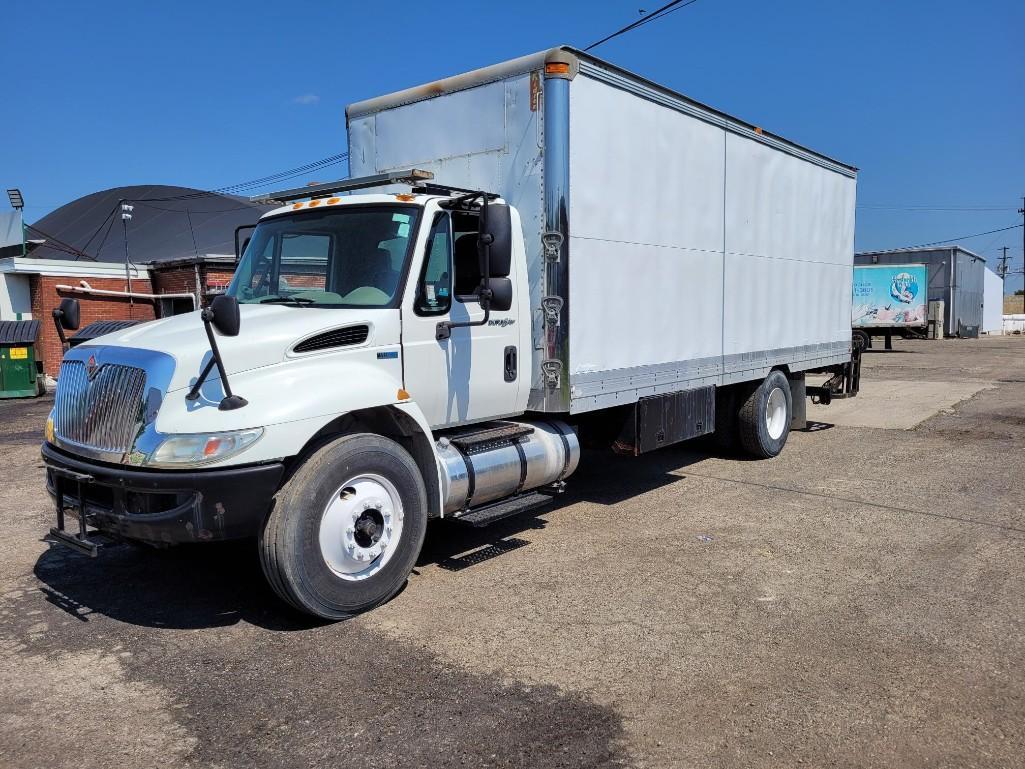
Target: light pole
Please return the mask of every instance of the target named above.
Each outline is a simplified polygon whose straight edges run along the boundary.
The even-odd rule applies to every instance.
[[[17,188],[7,189],[7,192],[11,206],[19,213],[22,238],[22,251],[21,256],[25,257],[27,253],[24,222],[23,217],[24,200],[21,191]]]
[[[134,304],[131,294],[132,290],[129,249],[127,230],[127,221],[131,220],[134,207],[123,200],[121,202],[121,218],[123,226],[123,230],[125,254],[125,271],[127,291],[129,295],[129,312],[130,318],[133,314]]]

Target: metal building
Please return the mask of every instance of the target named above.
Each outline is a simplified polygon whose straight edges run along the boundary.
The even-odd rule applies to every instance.
[[[983,325],[984,292],[986,265],[983,257],[957,245],[938,248],[903,249],[875,252],[863,252],[855,255],[855,266],[878,264],[928,264],[928,301],[944,301],[944,335],[969,337],[978,335]]]

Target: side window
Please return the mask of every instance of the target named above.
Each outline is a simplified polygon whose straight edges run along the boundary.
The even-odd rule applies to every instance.
[[[457,297],[474,297],[480,286],[482,277],[478,252],[478,217],[477,213],[455,212],[452,216],[453,243],[455,282],[454,290]]]
[[[424,264],[417,290],[415,302],[415,312],[420,315],[436,315],[446,313],[451,307],[451,269],[452,235],[449,216],[440,213],[436,218],[429,236]]]

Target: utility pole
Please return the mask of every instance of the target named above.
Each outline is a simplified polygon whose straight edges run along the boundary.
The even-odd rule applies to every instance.
[[[1003,253],[1000,259],[1000,265],[998,269],[998,273],[999,277],[1006,282],[1007,266],[1007,259],[1008,261],[1007,253],[1010,247],[1004,246],[999,248]]]
[[[1023,260],[1025,260],[1025,195],[1022,198],[1022,207],[1017,212],[1022,215],[1023,219],[1022,237],[1023,251]],[[1023,313],[1025,313],[1025,261],[1023,261],[1023,268],[1022,272],[1023,276]]]

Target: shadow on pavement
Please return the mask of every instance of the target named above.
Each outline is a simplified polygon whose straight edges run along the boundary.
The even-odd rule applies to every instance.
[[[243,621],[268,629],[279,630],[302,630],[322,624],[285,606],[272,592],[263,577],[254,541],[244,541],[185,546],[160,550],[140,545],[120,543],[103,547],[95,560],[53,543],[37,560],[34,571],[46,600],[82,621],[89,621],[91,615],[98,614],[131,624],[155,628],[192,629],[227,626]]]
[[[130,624],[155,628],[188,629],[228,626],[244,621],[266,629],[287,631],[302,630],[324,624],[288,608],[274,595],[263,577],[254,540],[183,546],[163,550],[121,542],[105,546],[95,559],[54,544],[36,560],[34,571],[46,600],[85,623],[96,613]],[[618,456],[608,452],[586,452],[568,490],[550,506],[477,529],[450,521],[432,521],[417,566],[432,564],[457,572],[530,544],[516,534],[545,527],[543,516],[557,515],[559,508],[582,501],[608,506],[681,480],[671,472],[708,457],[709,453],[669,448],[640,458]]]

